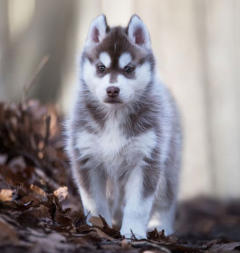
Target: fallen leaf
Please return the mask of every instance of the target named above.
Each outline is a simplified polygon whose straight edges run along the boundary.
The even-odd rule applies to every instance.
[[[31,184],[30,187],[30,189],[36,193],[37,194],[45,197],[46,195],[47,194],[43,191],[45,190],[43,190],[39,187],[35,185]]]
[[[8,189],[1,189],[0,192],[0,201],[4,201],[2,202],[8,201],[12,201],[13,191],[14,190]]]
[[[98,228],[94,228],[94,229],[97,233],[100,238],[105,239],[112,241],[116,240],[105,233],[100,229]]]
[[[56,190],[55,190],[53,194],[58,198],[59,202],[61,202],[67,198],[68,194],[68,187],[64,186],[62,187],[60,187]]]
[[[90,223],[94,226],[101,228],[105,227],[104,226],[103,222],[101,218],[96,216],[92,216],[89,220]]]

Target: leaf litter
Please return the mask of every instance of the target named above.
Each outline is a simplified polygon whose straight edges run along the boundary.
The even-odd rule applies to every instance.
[[[62,119],[53,105],[43,105],[35,100],[30,100],[19,103],[0,103],[0,252],[32,252],[36,253],[47,252],[55,253],[60,252],[143,252],[147,253],[154,252],[227,252],[231,251],[236,252],[240,251],[240,201],[236,200],[225,203],[204,197],[180,203],[177,219],[177,232],[172,236],[166,237],[163,231],[154,230],[148,234],[148,240],[136,240],[134,233],[131,240],[124,239],[118,230],[110,227],[102,216],[90,218],[91,226],[87,224],[80,201],[70,176],[69,164],[64,149],[62,129]]]

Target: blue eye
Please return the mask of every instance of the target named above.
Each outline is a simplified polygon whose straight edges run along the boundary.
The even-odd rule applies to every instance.
[[[102,65],[98,65],[97,67],[97,71],[100,73],[101,73],[105,72],[106,68],[105,66],[101,64]]]
[[[133,66],[128,65],[124,67],[124,72],[128,74],[132,73],[135,69]]]

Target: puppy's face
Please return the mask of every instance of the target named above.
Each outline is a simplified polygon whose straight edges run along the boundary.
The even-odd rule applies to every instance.
[[[153,78],[154,64],[153,56],[151,50],[149,34],[144,24],[136,15],[132,17],[127,28],[117,27],[110,29],[107,25],[105,16],[101,15],[94,20],[91,25],[82,60],[82,73],[84,82],[91,94],[101,103],[111,106],[115,106],[121,104],[128,104],[138,100],[147,88]]]

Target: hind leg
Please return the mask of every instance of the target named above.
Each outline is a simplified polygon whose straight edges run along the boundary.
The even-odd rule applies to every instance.
[[[181,161],[180,153],[181,143],[181,139],[180,134],[177,134],[174,139],[170,143],[170,152],[166,161],[165,161],[162,173],[159,178],[158,189],[156,192],[154,203],[151,214],[148,224],[148,230],[149,232],[157,228],[158,231],[164,230],[166,235],[171,235],[174,231],[174,226],[176,206],[178,189],[179,172]]]
[[[177,188],[177,184],[176,180],[172,180],[172,182],[168,177],[164,176],[166,177],[162,177],[159,183],[159,187],[155,198],[153,207],[151,211],[151,215],[148,224],[148,233],[156,228],[159,231],[164,230],[165,234],[165,235],[169,235],[173,233],[174,231],[174,222],[175,218],[176,202]]]

